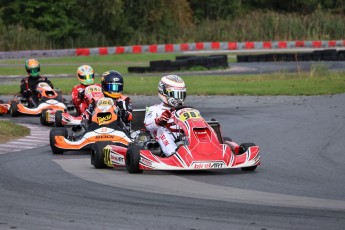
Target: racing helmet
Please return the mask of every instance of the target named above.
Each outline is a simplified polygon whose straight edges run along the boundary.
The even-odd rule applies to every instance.
[[[179,106],[184,104],[184,101],[186,97],[186,89],[185,84],[182,78],[176,75],[167,75],[162,77],[158,85],[158,95],[161,101],[166,104],[173,107]]]
[[[92,67],[88,65],[81,65],[83,66],[79,66],[77,70],[77,77],[81,84],[86,85],[90,85],[94,84],[94,71]]]
[[[123,90],[124,85],[124,81],[122,75],[118,72],[114,70],[111,70],[104,73],[103,73],[102,77],[101,82],[102,89],[104,94],[109,97],[112,98],[116,99],[121,97]]]
[[[26,72],[27,72],[29,76],[34,77],[38,77],[39,75],[40,70],[40,66],[39,62],[35,59],[29,59],[25,62],[25,66]]]

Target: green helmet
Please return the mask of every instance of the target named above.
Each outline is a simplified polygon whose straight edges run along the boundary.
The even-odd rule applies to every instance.
[[[40,66],[39,62],[35,59],[31,59],[27,60],[25,64],[25,68],[29,76],[34,77],[38,77],[39,75],[40,70]]]

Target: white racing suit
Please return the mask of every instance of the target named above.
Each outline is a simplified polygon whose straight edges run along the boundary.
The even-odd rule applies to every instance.
[[[172,108],[168,106],[166,106],[162,101],[162,103],[148,107],[146,109],[145,118],[144,123],[146,128],[156,140],[160,145],[161,148],[163,152],[166,156],[169,156],[175,153],[177,146],[175,142],[175,137],[179,134],[177,133],[173,133],[168,129],[166,127],[157,125],[155,121],[156,118],[160,117],[162,113],[166,110],[170,110]]]

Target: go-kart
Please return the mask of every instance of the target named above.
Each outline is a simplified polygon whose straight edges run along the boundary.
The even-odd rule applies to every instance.
[[[128,148],[105,141],[101,141],[94,144],[91,151],[91,163],[95,168],[116,167],[125,166],[130,173],[140,173],[144,170],[194,170],[217,169],[240,168],[244,171],[254,171],[260,163],[259,147],[253,143],[244,143],[239,145],[228,138],[222,136],[219,122],[215,121],[205,121],[201,116],[198,110],[186,107],[174,110],[168,124],[179,127],[179,134],[175,136],[177,147],[176,153],[168,157],[163,154],[158,143],[144,128],[134,139]]]
[[[12,118],[20,115],[39,115],[49,109],[58,110],[62,111],[66,109],[66,105],[63,102],[62,96],[60,91],[52,88],[45,82],[39,82],[36,87],[35,92],[38,98],[38,103],[37,107],[30,107],[28,101],[24,98],[19,93],[14,96],[10,103],[10,111]],[[41,119],[41,123],[45,125],[47,123]]]
[[[94,111],[88,118],[84,117],[79,125],[52,128],[50,132],[50,144],[53,154],[62,154],[66,151],[83,150],[90,149],[95,142],[102,141],[108,141],[127,148],[131,140],[127,135],[129,135],[121,126],[122,122],[119,122],[116,112],[117,108],[111,98],[100,98],[96,103]]]
[[[69,105],[68,105],[66,110],[65,111],[52,109],[48,110],[44,113],[42,113],[42,119],[47,123],[51,124],[55,124],[56,127],[61,127],[67,125],[71,126],[80,125],[83,119],[82,118],[82,114],[77,114],[76,109],[73,104]],[[87,104],[91,104],[94,103],[99,100],[99,99],[104,97],[101,87],[97,85],[91,85],[85,88],[83,102],[84,100]]]
[[[5,114],[9,113],[10,109],[10,104],[5,104],[4,101],[0,100],[0,114]]]

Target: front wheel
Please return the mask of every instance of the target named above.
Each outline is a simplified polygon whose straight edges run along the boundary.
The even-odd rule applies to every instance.
[[[65,134],[66,132],[64,128],[54,128],[50,130],[50,146],[52,150],[53,154],[63,154],[64,150],[56,146],[55,137],[60,136],[65,137]]]
[[[55,117],[55,126],[58,127],[63,127],[62,120],[62,113],[64,113],[60,110],[58,110],[57,112],[56,110]]]
[[[17,117],[19,114],[17,104],[17,102],[13,101],[11,103],[10,112],[12,117]]]
[[[42,110],[40,118],[40,122],[42,124],[40,125],[47,126],[51,124],[47,122],[47,111],[49,110],[45,109],[43,110]]]
[[[253,143],[243,143],[240,145],[239,154],[242,154],[246,152],[250,147],[255,146],[257,145]],[[244,171],[253,171],[257,168],[256,164],[255,166],[246,167],[242,167],[241,170]]]
[[[101,141],[93,144],[91,151],[91,163],[96,169],[106,168],[105,159],[105,157],[104,148],[108,145],[114,144],[110,141]],[[109,155],[108,157],[110,157]]]
[[[144,171],[139,168],[140,154],[140,150],[145,149],[143,148],[145,147],[133,144],[131,145],[130,145],[127,151],[126,158],[126,167],[129,173],[137,174],[142,172]]]

